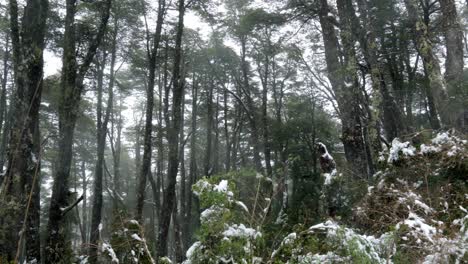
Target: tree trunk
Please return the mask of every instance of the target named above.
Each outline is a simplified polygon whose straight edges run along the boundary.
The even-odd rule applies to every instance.
[[[456,7],[455,0],[439,0],[441,7],[443,16],[442,17],[443,24],[446,50],[447,54],[445,62],[445,79],[447,86],[447,90],[449,98],[449,110],[448,125],[462,128],[463,122],[459,122],[460,118],[464,118],[463,115],[464,110],[463,91],[463,82],[464,54],[463,49],[463,32],[457,12]]]
[[[8,133],[9,128],[7,126],[9,122],[7,107],[7,85],[8,81],[9,67],[8,63],[10,59],[10,52],[9,46],[10,38],[8,33],[5,42],[6,42],[4,50],[3,63],[3,71],[1,80],[0,111],[0,131],[2,134],[2,140]],[[3,139],[2,141],[2,146],[0,149],[0,174],[2,174],[4,169],[4,154]],[[3,181],[3,176],[0,176],[0,187]]]
[[[118,23],[115,17],[114,20],[114,29],[111,47],[111,59],[107,106],[104,118],[102,121],[102,106],[104,70],[106,65],[106,56],[105,54],[101,65],[97,65],[100,69],[98,79],[98,94],[97,117],[97,159],[95,171],[92,214],[92,218],[90,234],[90,246],[89,259],[90,263],[97,263],[97,258],[98,248],[95,246],[99,244],[100,235],[101,215],[102,215],[103,199],[102,193],[103,189],[102,182],[104,170],[104,155],[106,143],[106,137],[108,129],[108,125],[113,106],[113,92],[115,68],[117,49],[117,35]]]
[[[247,103],[248,110],[246,114],[248,115],[251,128],[251,143],[253,146],[253,157],[255,169],[259,172],[261,172],[262,168],[260,156],[259,151],[259,135],[256,118],[256,112],[251,92],[251,88],[249,82],[248,64],[246,60],[246,36],[242,36],[240,39],[241,43],[241,67],[243,78],[242,77],[243,85],[243,91],[246,95]]]
[[[428,92],[429,96],[434,99],[435,110],[440,116],[442,124],[447,125],[449,124],[449,114],[447,111],[447,94],[445,88],[444,80],[442,76],[439,63],[433,51],[433,45],[429,35],[429,15],[425,15],[426,21],[418,17],[417,2],[416,0],[406,0],[404,1],[409,17],[409,22],[414,35],[414,39],[418,52],[422,59],[425,70],[429,81]],[[438,129],[439,125],[435,123],[433,129]]]
[[[151,166],[152,144],[152,125],[154,106],[154,97],[155,75],[157,58],[157,54],[159,47],[165,10],[165,0],[159,0],[158,9],[158,16],[157,20],[156,31],[154,35],[152,52],[148,51],[148,57],[149,61],[148,70],[148,78],[146,110],[146,117],[144,137],[144,150],[141,170],[138,178],[137,197],[137,203],[135,217],[137,221],[142,221],[143,217],[143,213],[144,201],[147,178],[150,172]]]
[[[185,225],[184,229],[185,231],[184,241],[185,249],[188,249],[192,233],[191,225],[192,221],[191,219],[192,209],[192,202],[197,202],[197,197],[193,194],[191,189],[193,184],[197,181],[197,174],[196,147],[198,134],[197,131],[198,97],[198,80],[196,80],[195,74],[193,74],[192,95],[192,106],[191,127],[190,150],[189,180],[188,188],[187,193],[187,200],[186,217],[184,221]]]
[[[213,130],[213,96],[214,84],[213,80],[210,80],[210,84],[208,85],[207,98],[207,117],[206,115],[207,122],[206,126],[207,131],[205,159],[204,164],[204,175],[208,177],[212,175],[213,170],[212,163],[212,142],[213,142],[212,138]]]
[[[70,167],[73,154],[72,150],[75,124],[79,113],[79,107],[82,93],[84,89],[84,79],[104,36],[110,14],[112,0],[106,0],[102,8],[102,15],[97,34],[91,42],[81,65],[77,65],[76,50],[76,35],[75,24],[76,0],[66,0],[66,9],[63,60],[62,67],[61,96],[59,106],[59,130],[58,157],[56,167],[56,172],[52,189],[52,193],[47,230],[48,236],[46,240],[45,257],[45,263],[56,263],[70,260],[71,255],[70,242],[66,225],[66,220],[65,216],[62,212],[62,208],[66,208],[69,204],[70,200],[69,183]]]
[[[342,140],[345,151],[345,155],[354,177],[363,174],[367,176],[368,172],[367,160],[367,156],[365,152],[365,145],[363,137],[360,117],[359,94],[357,84],[355,65],[356,65],[354,50],[354,46],[351,39],[350,24],[346,25],[345,21],[342,36],[343,48],[346,52],[345,57],[345,63],[343,66],[340,61],[339,43],[335,31],[332,19],[329,15],[329,9],[327,0],[320,0],[319,18],[322,29],[322,34],[325,45],[325,55],[329,79],[337,98],[338,107],[340,111],[340,117],[342,121]]]
[[[175,195],[176,179],[178,171],[179,162],[178,158],[179,144],[180,120],[182,118],[181,113],[182,99],[184,87],[183,84],[180,66],[182,54],[182,39],[184,28],[185,2],[184,0],[179,0],[178,5],[179,14],[177,28],[175,50],[174,61],[173,84],[173,106],[171,126],[169,130],[168,140],[169,146],[169,152],[168,181],[167,188],[164,193],[164,197],[163,202],[159,227],[158,245],[157,258],[163,257],[167,255],[167,240],[171,216],[172,214],[175,202]]]
[[[39,218],[40,207],[39,202],[40,153],[39,112],[41,99],[43,72],[43,52],[45,44],[46,24],[48,9],[48,0],[30,0],[26,2],[21,25],[19,24],[18,11],[18,3],[14,0],[9,0],[10,29],[12,41],[13,59],[13,65],[16,89],[12,101],[12,109],[15,117],[12,121],[8,145],[7,168],[1,188],[0,206],[1,210],[0,217],[0,225],[2,230],[4,245],[0,246],[0,259],[10,262],[26,262],[35,261],[40,262]]]

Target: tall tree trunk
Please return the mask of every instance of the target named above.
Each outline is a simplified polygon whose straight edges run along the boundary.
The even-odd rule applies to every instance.
[[[457,12],[456,7],[455,0],[439,0],[443,14],[442,19],[443,23],[446,49],[447,54],[445,62],[445,79],[447,86],[447,90],[449,98],[449,114],[448,125],[460,128],[463,123],[458,120],[463,118],[464,106],[464,98],[462,89],[466,89],[466,83],[464,87],[463,77],[464,59],[463,36],[463,32]]]
[[[403,134],[406,130],[404,125],[403,116],[393,97],[389,91],[382,72],[383,68],[382,63],[378,60],[379,53],[375,26],[377,23],[375,15],[372,13],[368,18],[367,14],[368,10],[374,10],[379,8],[373,6],[371,2],[361,1],[366,3],[358,5],[364,25],[361,26],[355,14],[355,11],[351,1],[346,1],[345,9],[350,15],[353,22],[353,29],[358,32],[358,39],[363,51],[365,59],[369,68],[375,98],[373,101],[381,105],[375,105],[374,109],[382,108],[383,114],[384,128],[387,136],[390,140]],[[380,133],[378,124],[378,113],[371,111],[370,120],[371,140],[376,148],[373,152],[380,151]]]
[[[184,229],[185,231],[184,241],[185,249],[187,249],[191,241],[190,240],[192,232],[191,226],[192,220],[191,221],[192,211],[192,202],[197,203],[197,197],[192,193],[191,189],[193,185],[197,179],[197,162],[196,158],[197,156],[197,152],[196,147],[198,134],[197,131],[197,125],[198,103],[198,80],[196,80],[195,73],[193,74],[192,95],[192,106],[191,127],[190,150],[189,180],[188,188],[187,193],[187,200],[186,217],[184,221],[185,225]]]
[[[83,231],[84,235],[82,243],[83,245],[87,244],[88,240],[87,231],[88,233],[88,218],[87,199],[87,195],[88,181],[86,178],[86,163],[84,159],[81,162],[81,166],[80,166],[82,182],[83,193],[82,214]]]
[[[251,129],[251,143],[253,146],[254,164],[255,168],[259,173],[262,169],[259,146],[259,135],[257,122],[256,117],[257,117],[256,110],[252,96],[251,88],[249,82],[248,64],[246,60],[247,53],[246,46],[246,36],[241,36],[240,40],[241,44],[241,59],[242,81],[243,91],[246,95],[248,111],[246,113],[249,118]]]
[[[26,2],[21,24],[19,24],[18,11],[18,3],[14,0],[9,0],[10,29],[12,41],[13,65],[15,80],[15,90],[12,102],[13,112],[15,117],[12,121],[8,146],[9,147],[7,168],[1,188],[0,207],[2,211],[0,215],[0,224],[2,229],[4,245],[0,246],[0,259],[10,262],[21,262],[40,261],[39,220],[39,196],[40,158],[39,111],[41,99],[43,72],[43,52],[45,44],[46,20],[48,13],[48,0],[30,0]]]
[[[152,142],[152,126],[154,106],[154,96],[155,76],[157,57],[157,53],[159,48],[163,22],[165,11],[165,0],[159,0],[158,9],[158,15],[156,27],[156,31],[154,35],[153,43],[153,47],[151,51],[148,50],[148,57],[149,61],[148,70],[148,82],[146,94],[147,99],[146,106],[146,117],[144,137],[144,151],[141,170],[138,177],[137,198],[137,203],[135,217],[138,221],[142,221],[143,217],[143,213],[144,201],[147,178],[150,172],[151,168]]]
[[[206,126],[207,132],[206,145],[204,165],[204,175],[208,177],[212,175],[213,170],[212,157],[212,145],[213,139],[212,141],[213,131],[213,99],[214,83],[212,79],[211,78],[209,86],[208,84],[207,87],[207,114],[206,119],[207,121]]]
[[[90,243],[92,246],[90,247],[89,258],[90,263],[97,263],[97,258],[98,248],[95,246],[99,244],[100,235],[101,215],[102,215],[103,199],[102,195],[103,189],[102,182],[104,170],[104,155],[106,144],[106,138],[110,116],[113,108],[113,88],[115,80],[114,78],[117,49],[117,37],[118,23],[115,17],[114,19],[114,29],[111,46],[111,58],[107,105],[104,120],[102,120],[102,106],[104,70],[106,65],[106,56],[105,54],[101,65],[99,65],[100,69],[98,80],[97,132],[97,159],[95,171],[92,214],[92,218],[90,234]]]
[[[9,121],[7,108],[7,85],[8,81],[9,67],[8,63],[10,59],[10,54],[11,50],[9,49],[10,37],[8,33],[5,42],[5,46],[3,52],[4,56],[3,57],[3,71],[1,79],[0,112],[0,131],[2,134],[2,138],[5,137],[8,133],[9,128],[7,128]],[[4,153],[3,142],[0,151],[0,173],[3,173],[4,161]],[[3,181],[3,176],[0,176],[0,187]]]
[[[442,76],[439,63],[433,51],[433,44],[429,32],[429,15],[425,15],[426,19],[422,19],[418,17],[418,8],[416,0],[406,0],[404,1],[409,17],[409,22],[414,35],[414,39],[418,52],[422,59],[425,70],[426,71],[429,83],[428,90],[429,97],[434,98],[435,111],[439,114],[442,124],[446,125],[449,124],[449,114],[447,111],[447,94],[445,88],[444,80]],[[436,122],[433,126],[434,130],[440,127]],[[429,13],[426,9],[424,13]]]
[[[167,188],[164,193],[164,197],[163,202],[159,227],[158,246],[157,256],[159,258],[167,255],[167,240],[171,216],[172,214],[175,202],[175,194],[176,180],[179,164],[178,156],[179,146],[179,138],[180,126],[182,99],[184,88],[181,73],[182,43],[182,39],[184,28],[185,0],[179,0],[178,5],[179,14],[177,28],[174,61],[173,84],[173,106],[171,126],[169,130],[168,140],[169,146],[169,152],[168,181]]]
[[[325,45],[325,55],[329,79],[337,98],[338,107],[340,111],[340,117],[342,121],[342,141],[344,146],[346,158],[355,177],[363,174],[368,175],[367,157],[365,150],[365,145],[362,133],[360,114],[359,97],[356,76],[354,50],[354,46],[350,38],[351,35],[349,27],[349,23],[342,34],[343,40],[343,48],[346,52],[345,64],[343,66],[340,61],[339,43],[337,38],[332,20],[333,18],[329,16],[329,9],[327,0],[320,0],[319,18],[322,29],[322,34]],[[346,74],[343,69],[347,69]]]
[[[266,167],[267,177],[271,177],[273,173],[271,163],[271,148],[269,140],[268,113],[267,109],[268,103],[268,80],[270,68],[270,58],[266,53],[265,55],[264,70],[263,74],[263,78],[261,78],[261,82],[263,87],[262,92],[262,121],[264,152],[265,161]],[[269,45],[266,52],[269,53]]]
[[[62,70],[61,91],[61,96],[59,106],[59,131],[58,156],[54,178],[47,230],[48,236],[46,240],[45,257],[45,263],[56,263],[70,260],[71,255],[70,242],[66,225],[66,219],[62,209],[68,207],[70,200],[69,183],[70,167],[73,154],[72,150],[75,124],[79,113],[79,109],[82,93],[84,89],[84,79],[105,34],[109,17],[112,0],[106,0],[102,8],[102,14],[97,34],[90,44],[81,65],[78,65],[76,55],[76,33],[75,24],[76,0],[66,0],[66,9],[64,43]]]
[[[219,173],[220,169],[219,168],[219,161],[220,155],[219,157],[220,152],[219,148],[220,144],[219,139],[219,114],[220,110],[219,97],[219,91],[220,90],[216,89],[216,108],[214,116],[214,125],[213,123],[215,133],[213,151],[214,155],[213,160],[213,170],[212,175]]]
[[[223,100],[224,128],[224,132],[226,144],[226,155],[224,165],[225,163],[225,171],[228,172],[231,170],[231,144],[229,132],[229,119],[228,115],[229,111],[228,104],[228,99],[229,99],[227,90],[225,89],[224,88]]]
[[[185,235],[186,230],[185,230],[183,222],[186,218],[186,186],[187,182],[186,182],[185,159],[185,142],[184,123],[185,101],[185,89],[183,92],[182,99],[180,127],[180,140],[179,138],[180,144],[179,151],[180,173],[181,178],[180,183],[180,190],[179,195],[180,207],[179,214],[177,217],[179,228],[179,235],[178,239],[180,240],[181,248],[185,248],[183,238]]]

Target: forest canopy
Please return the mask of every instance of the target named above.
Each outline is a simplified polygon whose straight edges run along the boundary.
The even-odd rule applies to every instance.
[[[456,0],[21,0],[0,0],[0,264],[99,263],[238,263],[243,264],[324,263],[467,263],[468,255],[468,1]]]

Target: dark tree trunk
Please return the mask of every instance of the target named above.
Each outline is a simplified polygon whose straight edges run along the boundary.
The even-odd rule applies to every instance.
[[[255,169],[259,172],[263,171],[262,170],[261,160],[259,152],[260,152],[259,141],[259,135],[257,122],[256,117],[257,117],[256,110],[252,96],[251,88],[249,83],[249,79],[248,64],[246,60],[247,53],[246,46],[246,36],[241,36],[240,40],[241,44],[241,59],[242,81],[243,91],[246,96],[248,110],[246,114],[249,118],[251,129],[251,143],[253,146],[253,157]]]
[[[261,78],[261,82],[263,87],[262,92],[262,122],[264,151],[265,161],[266,167],[267,177],[271,177],[273,173],[271,163],[271,148],[269,140],[268,114],[267,110],[268,102],[268,80],[270,68],[270,57],[267,55],[265,55],[263,78]],[[266,53],[270,52],[268,46]],[[262,73],[260,76],[261,77]]]
[[[4,145],[6,145],[6,136],[8,133],[9,129],[7,126],[9,122],[7,107],[7,85],[8,81],[9,67],[8,63],[10,59],[10,54],[11,50],[9,48],[10,38],[8,33],[5,42],[5,47],[3,51],[4,52],[3,61],[3,71],[1,80],[0,111],[0,132],[2,133],[2,143],[0,149],[0,173],[3,173],[4,167]],[[3,181],[3,176],[0,176],[0,187]]]
[[[231,170],[231,144],[229,132],[229,119],[228,115],[229,111],[228,104],[228,93],[226,89],[224,90],[223,99],[223,104],[224,124],[224,132],[226,144],[226,155],[224,165],[225,163],[225,171],[228,172]]]
[[[39,219],[40,205],[39,206],[40,155],[39,112],[42,90],[43,68],[43,52],[45,44],[46,20],[48,13],[48,0],[30,0],[26,2],[21,25],[18,16],[18,3],[14,0],[9,0],[10,32],[12,40],[13,62],[15,85],[14,97],[11,102],[13,112],[15,117],[12,121],[8,143],[7,168],[1,188],[0,207],[2,211],[0,215],[0,223],[3,243],[0,247],[0,259],[10,262],[29,262],[34,260],[40,263]],[[3,133],[9,133],[5,129]]]
[[[207,132],[205,156],[204,165],[204,175],[208,177],[211,176],[213,168],[212,165],[212,145],[213,139],[212,141],[213,133],[213,95],[214,85],[213,80],[210,80],[210,84],[208,85],[207,96],[207,114],[206,119],[207,121],[206,126]]]
[[[101,220],[103,201],[102,193],[103,189],[102,182],[104,170],[104,154],[106,143],[106,137],[111,113],[113,110],[113,93],[116,57],[117,51],[117,35],[118,23],[115,17],[114,29],[111,46],[111,58],[107,105],[104,120],[102,120],[102,109],[103,83],[104,71],[106,63],[106,56],[105,54],[101,65],[97,65],[100,69],[98,79],[98,94],[97,117],[97,159],[95,171],[92,214],[92,218],[90,234],[90,243],[92,246],[90,247],[89,258],[90,263],[97,263],[97,257],[98,249],[95,245],[99,245],[100,233],[99,225],[102,225]]]
[[[192,221],[191,219],[192,213],[192,202],[196,203],[198,198],[191,192],[192,185],[196,182],[197,178],[197,162],[196,158],[197,156],[197,152],[196,147],[198,134],[197,131],[198,96],[198,79],[197,81],[194,73],[193,77],[192,92],[192,106],[191,127],[190,150],[189,180],[187,194],[187,200],[186,217],[184,221],[185,225],[184,229],[185,231],[184,241],[185,249],[188,249],[192,233],[191,225]]]
[[[465,109],[462,93],[465,86],[463,86],[464,51],[463,44],[463,32],[457,12],[456,7],[455,0],[439,0],[441,7],[443,16],[442,17],[445,39],[445,43],[447,55],[445,62],[445,79],[447,86],[447,90],[449,98],[449,110],[448,125],[462,128],[463,122],[460,122],[463,117],[463,113]]]
[[[346,52],[344,66],[340,61],[339,43],[335,31],[332,19],[329,15],[329,9],[327,0],[320,0],[319,18],[322,29],[322,34],[325,45],[325,56],[327,65],[328,75],[333,89],[337,97],[338,106],[342,123],[342,141],[344,146],[346,158],[353,174],[353,176],[364,175],[368,174],[367,158],[362,130],[360,117],[359,94],[356,77],[354,47],[351,37],[350,24],[344,22],[345,26],[342,36],[343,48]],[[343,69],[347,69],[345,74]]]
[[[109,17],[112,0],[106,0],[102,8],[102,15],[97,34],[91,42],[81,65],[77,65],[76,52],[76,33],[75,24],[76,0],[66,0],[66,9],[64,43],[62,70],[61,91],[61,95],[59,107],[59,128],[58,159],[55,167],[56,171],[54,178],[47,230],[48,236],[46,240],[45,257],[45,263],[57,263],[69,260],[71,256],[70,241],[66,224],[65,214],[61,210],[69,206],[70,200],[69,181],[70,169],[73,153],[72,148],[76,121],[79,114],[79,107],[82,93],[84,89],[84,79],[105,34]]]
[[[87,231],[88,233],[88,218],[87,199],[87,195],[88,181],[86,178],[86,164],[84,160],[83,161],[82,159],[80,168],[81,170],[82,185],[83,191],[82,215],[83,231],[84,235],[82,243],[83,245],[87,244],[88,240]]]
[[[158,14],[156,30],[153,41],[153,47],[151,51],[148,50],[148,57],[149,61],[148,70],[148,81],[146,99],[147,99],[146,106],[146,118],[144,136],[144,150],[141,170],[138,177],[137,198],[137,203],[135,217],[138,221],[142,221],[143,217],[143,213],[144,201],[147,178],[150,172],[151,166],[152,144],[152,126],[154,106],[154,97],[155,75],[157,58],[157,54],[159,47],[161,37],[162,27],[165,11],[165,0],[159,0],[158,9]]]
[[[181,113],[183,91],[184,89],[181,73],[182,43],[182,39],[184,28],[185,2],[184,0],[179,0],[178,5],[179,14],[177,28],[174,61],[173,84],[173,106],[171,126],[168,132],[169,153],[168,180],[167,188],[164,193],[164,197],[163,202],[159,227],[158,246],[157,257],[162,257],[167,255],[167,241],[170,221],[175,202],[175,194],[176,180],[179,164],[178,156],[179,148],[180,120],[182,118]]]

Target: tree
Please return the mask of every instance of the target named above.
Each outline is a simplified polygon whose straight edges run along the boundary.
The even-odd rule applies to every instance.
[[[72,146],[76,121],[79,113],[79,107],[84,87],[84,82],[85,76],[104,37],[109,17],[112,0],[107,0],[102,3],[99,9],[102,13],[97,32],[90,42],[80,65],[76,56],[77,51],[76,46],[76,30],[75,17],[77,6],[77,0],[66,0],[65,30],[63,42],[63,58],[61,86],[62,90],[59,107],[59,150],[52,192],[51,202],[49,211],[48,232],[45,259],[47,263],[56,263],[62,261],[68,261],[67,256],[70,255],[70,243],[67,237],[66,221],[63,209],[71,205],[69,198],[69,179],[71,164],[73,153]]]
[[[456,5],[454,0],[439,0],[442,12],[443,30],[444,33],[446,50],[447,54],[445,64],[445,81],[447,85],[447,91],[449,99],[448,105],[450,116],[449,115],[448,125],[461,128],[462,122],[459,121],[464,117],[461,116],[463,112],[463,99],[457,99],[460,98],[464,98],[463,93],[463,75],[464,59],[463,52],[464,54],[463,41],[463,31],[459,21],[461,21],[457,13]],[[456,96],[461,92],[463,96]]]
[[[147,98],[146,107],[146,117],[144,135],[144,150],[141,170],[139,177],[137,196],[137,205],[135,215],[138,221],[142,220],[147,176],[150,177],[152,146],[151,134],[152,136],[152,126],[154,106],[154,97],[155,75],[157,63],[157,56],[161,38],[162,27],[165,13],[166,11],[166,4],[165,0],[158,0],[158,10],[156,30],[153,39],[153,46],[151,50],[149,49],[150,43],[148,39],[147,46],[148,70],[148,79],[146,100]]]
[[[184,92],[184,82],[182,79],[181,69],[182,53],[182,40],[184,28],[184,18],[186,9],[185,0],[178,0],[178,9],[179,13],[176,34],[176,40],[174,58],[173,81],[172,79],[173,86],[172,117],[170,129],[168,131],[168,137],[169,151],[168,156],[169,160],[168,171],[168,181],[164,196],[161,212],[161,217],[159,227],[157,254],[158,259],[167,255],[167,240],[171,216],[173,212],[176,201],[175,196],[176,178],[178,173],[179,161],[178,153],[179,153],[179,140],[181,120],[183,118],[181,115],[182,99]]]
[[[10,29],[12,42],[13,60],[13,68],[15,79],[15,89],[12,110],[16,118],[12,119],[9,138],[7,159],[8,163],[5,176],[0,194],[2,210],[0,220],[2,227],[0,234],[4,246],[0,247],[0,257],[8,262],[40,261],[39,220],[40,205],[39,200],[39,188],[41,145],[39,130],[39,109],[41,100],[43,71],[43,52],[45,45],[46,22],[48,11],[48,0],[27,0],[20,25],[18,5],[17,1],[11,0],[9,4]]]

